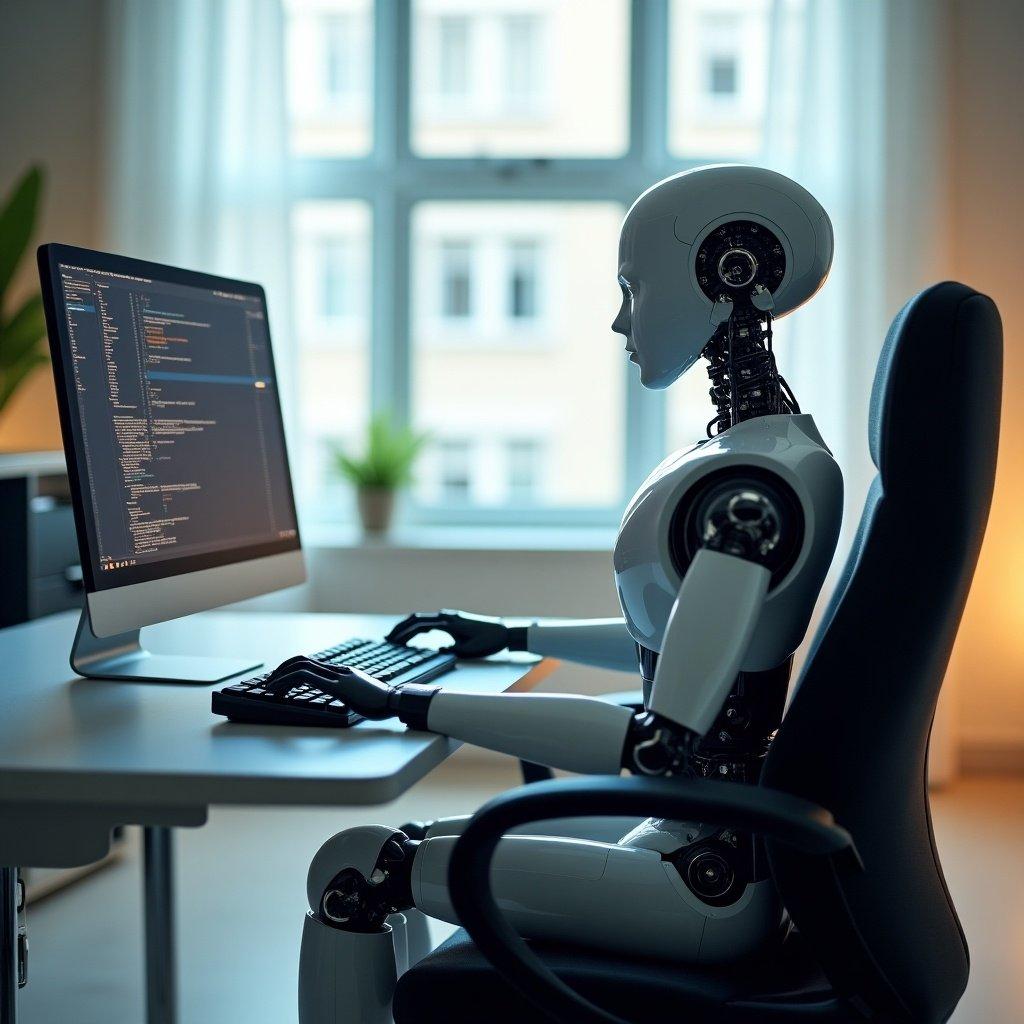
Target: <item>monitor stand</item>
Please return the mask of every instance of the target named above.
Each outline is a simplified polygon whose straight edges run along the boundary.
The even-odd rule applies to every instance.
[[[245,659],[164,655],[154,655],[145,650],[140,644],[140,629],[105,638],[97,637],[93,631],[87,605],[82,611],[70,659],[73,670],[83,677],[145,682],[214,683],[259,667],[263,663]]]

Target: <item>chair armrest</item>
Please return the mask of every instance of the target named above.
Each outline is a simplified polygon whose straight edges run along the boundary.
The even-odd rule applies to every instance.
[[[450,897],[457,916],[487,960],[538,1007],[556,1021],[571,1020],[580,1024],[623,1024],[620,1019],[584,999],[549,970],[506,921],[496,903],[490,885],[490,865],[501,837],[515,827],[545,819],[599,815],[657,817],[739,828],[772,838],[810,856],[851,857],[860,864],[851,835],[836,823],[828,811],[808,801],[774,789],[719,781],[605,777],[534,783],[495,797],[475,814],[452,850],[448,876]]]

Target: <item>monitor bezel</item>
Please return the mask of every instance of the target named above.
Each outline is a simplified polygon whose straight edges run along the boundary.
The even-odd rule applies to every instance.
[[[49,243],[39,246],[37,256],[60,424],[86,594],[97,594],[201,571],[225,567],[302,550],[279,387],[276,408],[282,439],[288,502],[296,525],[295,536],[126,567],[109,574],[96,571],[99,562],[91,511],[87,511],[86,486],[88,479],[84,453],[77,443],[72,419],[79,414],[70,357],[70,340],[65,317],[61,315],[62,295],[58,271],[61,263],[211,290],[223,290],[259,298],[266,320],[270,366],[276,386],[278,382],[265,292],[261,285],[60,243]]]

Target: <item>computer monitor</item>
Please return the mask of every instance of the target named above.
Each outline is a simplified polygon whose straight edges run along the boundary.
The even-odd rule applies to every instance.
[[[264,293],[261,286],[59,244],[39,248],[38,259],[62,431],[82,562],[86,603],[71,659],[76,672],[90,676],[210,682],[254,667],[251,661],[149,655],[138,642],[141,627],[301,583],[305,577]]]

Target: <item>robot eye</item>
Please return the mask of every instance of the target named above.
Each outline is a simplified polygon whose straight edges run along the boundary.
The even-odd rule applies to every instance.
[[[632,298],[632,288],[630,284],[623,276],[619,275],[618,282],[625,298]]]

